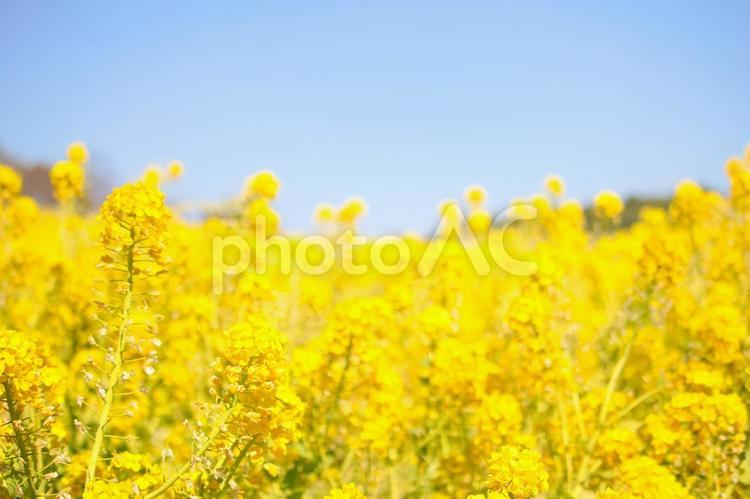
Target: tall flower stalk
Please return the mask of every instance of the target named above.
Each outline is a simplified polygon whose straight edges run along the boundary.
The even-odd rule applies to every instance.
[[[139,341],[131,333],[131,309],[138,284],[164,271],[169,261],[164,254],[164,240],[170,213],[164,203],[164,195],[154,186],[141,182],[126,185],[113,191],[102,206],[100,216],[103,223],[101,241],[106,252],[101,259],[101,264],[108,272],[111,298],[118,300],[115,304],[103,301],[98,304],[110,320],[104,320],[102,335],[106,343],[97,345],[106,352],[107,365],[103,369],[106,373],[106,386],[98,386],[97,392],[102,401],[86,474],[86,489],[90,488],[96,477],[97,464],[103,451],[106,427],[111,421],[115,398],[123,381],[130,378],[124,367],[129,350],[140,351]],[[144,369],[154,369],[147,365]]]

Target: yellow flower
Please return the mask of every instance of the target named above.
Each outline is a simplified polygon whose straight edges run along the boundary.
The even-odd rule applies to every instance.
[[[663,413],[653,414],[646,418],[645,432],[653,449],[651,454],[676,472],[682,472],[688,474],[699,474],[710,477],[710,487],[735,483],[738,478],[740,461],[744,450],[748,419],[746,407],[738,395],[709,394],[690,392],[677,392],[666,405]]]
[[[531,204],[537,209],[538,214],[543,216],[549,214],[551,210],[551,204],[549,199],[545,196],[541,194],[534,194],[529,200]]]
[[[725,170],[730,182],[730,199],[733,206],[740,212],[747,212],[750,208],[750,161],[747,161],[742,158],[731,158],[727,163]]]
[[[511,215],[517,216],[520,218],[529,218],[534,216],[537,212],[535,207],[530,200],[520,197],[515,197],[511,199],[510,206],[509,210]]]
[[[690,244],[687,234],[665,229],[654,232],[643,244],[642,253],[638,262],[639,268],[643,276],[648,282],[661,286],[671,287],[680,282],[685,276],[690,259]]]
[[[666,468],[662,467],[654,460],[648,457],[643,456],[633,458],[622,464],[618,471],[618,479],[625,487],[628,493],[626,497],[636,499],[688,499],[692,497],[689,493]]]
[[[357,197],[353,197],[346,200],[340,208],[337,214],[337,217],[339,221],[345,224],[352,224],[367,213],[368,208],[367,203],[362,199]]]
[[[114,455],[111,462],[111,466],[117,469],[122,469],[134,472],[138,472],[143,470],[148,467],[149,461],[147,457],[141,454],[136,454],[129,452],[121,452]]]
[[[216,413],[227,409],[226,428],[221,428],[248,446],[248,454],[262,464],[266,458],[282,458],[287,452],[287,446],[298,438],[299,427],[304,405],[290,386],[286,360],[285,338],[264,319],[258,316],[232,326],[222,335],[225,342],[221,357],[214,363],[213,392],[223,404],[217,405]],[[265,469],[270,473],[278,473],[278,467],[272,463],[265,463]]]
[[[248,205],[245,212],[245,218],[248,224],[252,229],[257,230],[261,224],[265,227],[266,234],[274,234],[278,232],[281,224],[281,219],[278,213],[271,205],[268,198],[261,197],[252,200]]]
[[[315,221],[321,223],[325,223],[332,222],[335,217],[335,209],[331,204],[323,203],[318,205],[315,209],[314,216]]]
[[[485,189],[481,186],[477,185],[473,185],[465,189],[464,194],[465,199],[468,204],[472,207],[479,207],[485,203],[487,199],[487,193]]]
[[[15,170],[8,166],[0,164],[0,202],[8,200],[16,196],[21,192],[22,184],[22,179]]]
[[[256,195],[271,200],[275,199],[280,189],[281,183],[271,171],[262,171],[257,173],[248,179],[246,185],[247,185],[246,190],[247,195]]]
[[[0,328],[0,432],[0,454],[9,462],[18,463],[18,469],[24,469],[26,477],[36,476],[42,472],[42,464],[29,459],[29,448],[42,455],[49,455],[54,445],[58,444],[56,435],[64,436],[64,432],[54,427],[55,421],[59,415],[64,389],[63,381],[65,373],[40,336],[34,333],[24,333]],[[35,496],[33,485],[16,485],[17,495]],[[43,471],[57,476],[56,463],[52,461]]]
[[[63,379],[63,372],[40,336],[35,333],[24,333],[0,328],[0,343],[3,347],[0,351],[0,385],[7,385],[11,387],[12,393],[4,395],[13,398],[17,410],[22,410],[26,407],[30,407],[45,413],[49,411],[55,401],[50,392],[52,388]],[[7,400],[3,399],[3,403],[0,407],[7,408]]]
[[[622,212],[624,208],[624,205],[620,197],[615,193],[609,190],[605,190],[599,192],[594,199],[594,210],[598,217],[609,219],[616,219]]]
[[[115,250],[122,248],[132,247],[137,248],[138,254],[147,255],[154,261],[158,263],[164,263],[164,243],[167,230],[167,225],[171,218],[171,214],[165,203],[165,195],[152,185],[142,182],[138,182],[117,188],[107,197],[100,210],[100,217],[103,222],[103,229],[101,235],[101,240],[105,247]]]
[[[338,488],[332,489],[323,499],[366,499],[366,497],[354,484],[350,483]]]
[[[144,184],[157,188],[161,182],[162,178],[162,173],[157,166],[148,166],[144,172],[140,180]]]
[[[717,214],[718,209],[724,201],[718,194],[704,191],[701,186],[691,180],[684,180],[676,187],[674,196],[669,208],[670,215],[677,221],[689,226],[693,224],[706,222],[713,216]]]
[[[9,224],[11,232],[17,235],[27,232],[33,227],[33,223],[36,222],[39,216],[39,208],[33,198],[26,196],[19,196],[13,200],[8,209]]]
[[[563,179],[556,175],[550,175],[544,178],[544,187],[546,191],[550,194],[555,197],[562,197],[565,193],[565,183]]]
[[[167,166],[167,173],[169,178],[174,179],[180,178],[183,174],[184,168],[181,162],[177,161],[171,161]]]
[[[561,218],[565,220],[575,227],[582,227],[585,220],[583,208],[577,200],[565,200],[560,206],[558,212],[560,214]]]
[[[467,222],[472,231],[477,234],[486,234],[492,224],[492,219],[490,213],[483,209],[479,208],[470,213]]]
[[[96,480],[82,495],[83,499],[125,499],[133,496],[132,484],[128,481],[117,482],[113,481]]]
[[[636,434],[630,430],[620,427],[615,427],[607,430],[603,432],[598,442],[598,447],[596,454],[605,462],[607,466],[614,466],[626,460],[636,456],[640,452],[641,443]]]
[[[519,499],[527,499],[546,492],[548,488],[548,480],[549,476],[542,463],[541,455],[535,451],[523,449],[515,446],[502,446],[500,451],[492,455],[488,467],[488,487],[491,491],[504,492],[508,493],[511,497]]]
[[[473,419],[473,425],[476,429],[476,434],[474,438],[474,448],[481,461],[489,458],[494,450],[510,442],[521,433],[523,418],[521,407],[517,399],[513,395],[492,393],[494,394],[484,396],[480,405]]]
[[[60,203],[64,204],[72,200],[83,197],[85,186],[85,172],[83,167],[83,163],[75,162],[69,160],[56,162],[49,174],[55,197]]]
[[[80,165],[84,165],[87,161],[88,157],[88,151],[85,145],[81,142],[73,142],[68,146],[67,153],[68,160],[73,163]]]

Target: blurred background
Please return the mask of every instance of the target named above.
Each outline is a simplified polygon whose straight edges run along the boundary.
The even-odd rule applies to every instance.
[[[148,165],[180,160],[185,166],[184,178],[166,188],[172,202],[215,202],[238,194],[246,177],[260,169],[272,169],[284,183],[277,205],[286,228],[308,230],[313,207],[320,202],[339,203],[350,194],[364,197],[371,208],[361,227],[368,233],[429,228],[437,217],[435,206],[446,197],[458,198],[466,185],[477,183],[488,188],[491,208],[504,208],[512,197],[537,192],[546,173],[557,173],[567,181],[569,194],[586,203],[599,189],[610,188],[628,197],[664,199],[678,181],[688,176],[711,188],[725,189],[723,166],[729,156],[739,154],[750,139],[750,1],[581,2],[396,2],[186,2],[49,2],[1,0],[0,7],[0,161],[24,170],[27,189],[42,201],[49,200],[46,167],[64,156],[67,144],[79,139],[90,147],[93,195],[100,198],[115,184],[137,179]]]

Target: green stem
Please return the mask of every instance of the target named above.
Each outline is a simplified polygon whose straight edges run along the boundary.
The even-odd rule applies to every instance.
[[[223,469],[229,459],[229,454],[233,455],[233,453],[236,448],[240,440],[238,436],[232,443],[228,448],[229,452],[225,452],[223,458],[214,465],[211,469],[212,476],[218,469]]]
[[[397,470],[394,465],[390,466],[388,471],[390,486],[390,499],[398,499],[402,496],[400,483]]]
[[[231,467],[229,471],[224,478],[220,486],[219,494],[224,492],[228,486],[233,476],[244,458],[249,450],[253,441],[251,438],[245,445],[241,450]]]
[[[146,495],[144,499],[152,499],[157,497],[165,492],[186,473],[190,470],[194,463],[195,458],[202,456],[210,447],[216,437],[221,433],[222,429],[229,419],[232,413],[234,406],[234,402],[227,410],[227,412],[219,423],[215,425],[214,429],[205,443],[198,451],[191,460],[184,464],[174,475],[158,488],[152,492]]]
[[[114,400],[116,389],[121,379],[123,364],[123,356],[126,342],[133,288],[133,246],[129,246],[127,257],[127,290],[123,302],[118,332],[117,351],[114,360],[114,366],[109,376],[107,389],[104,398],[104,405],[100,413],[96,432],[87,469],[85,487],[87,490],[95,479],[97,463],[100,455],[104,437],[104,430],[109,421],[109,417]]]
[[[587,445],[583,459],[576,475],[574,495],[578,496],[583,483],[588,477],[589,472],[588,468],[591,456],[596,447],[601,430],[606,424],[609,406],[616,390],[620,377],[629,358],[632,346],[637,335],[637,331],[630,336],[623,352],[612,371],[607,387],[607,389],[599,414],[596,429],[590,438]]]
[[[617,421],[625,416],[637,407],[646,400],[650,398],[658,393],[663,390],[664,387],[658,387],[643,394],[630,404],[624,409],[615,415],[613,419]]]
[[[600,410],[598,422],[601,427],[605,424],[612,398],[617,389],[617,385],[629,357],[635,335],[633,334],[626,345],[625,349],[623,353],[614,368],[608,384],[604,399]]]
[[[353,334],[350,333],[345,356],[345,362],[339,379],[336,386],[333,399],[331,400],[329,413],[326,416],[326,420],[324,423],[324,435],[328,435],[328,431],[331,423],[331,416],[338,413],[340,399],[343,392],[347,373],[350,367],[353,348]]]
[[[35,446],[36,448],[36,470],[44,470],[45,468],[43,449],[39,446]],[[40,497],[45,495],[45,484],[44,480],[40,480],[38,486],[37,494],[38,493]],[[36,428],[40,427],[37,420],[36,416],[32,410],[32,428]]]
[[[335,395],[333,403],[333,407],[337,408],[343,389],[347,372],[350,366],[351,361],[351,357],[353,346],[353,334],[350,333],[349,339],[346,352],[345,359],[345,363],[339,380],[335,391]]]
[[[31,457],[26,448],[24,440],[24,436],[21,430],[16,423],[21,423],[21,419],[14,402],[12,394],[12,387],[10,381],[6,380],[3,384],[5,390],[7,407],[11,420],[11,425],[13,429],[17,446],[21,455],[22,460],[28,486],[24,493],[28,497],[36,497],[36,492],[34,484],[33,471],[31,465]]]
[[[563,404],[563,400],[558,387],[557,394],[557,403],[562,433],[563,444],[564,448],[565,467],[566,483],[568,488],[571,488],[571,481],[573,477],[573,466],[572,457],[570,451],[570,437],[568,425],[567,415],[565,412],[565,408]]]

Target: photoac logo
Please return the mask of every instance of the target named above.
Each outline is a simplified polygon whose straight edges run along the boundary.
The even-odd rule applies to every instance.
[[[482,245],[460,210],[446,210],[431,238],[423,243],[425,250],[416,255],[406,238],[392,235],[369,238],[357,234],[350,229],[334,237],[315,234],[293,239],[283,235],[268,235],[265,216],[256,217],[254,230],[250,236],[233,235],[213,238],[212,254],[213,293],[223,294],[225,277],[239,275],[250,270],[261,275],[269,271],[269,261],[274,261],[276,271],[288,276],[295,269],[307,275],[322,275],[336,268],[348,275],[360,275],[373,271],[381,275],[392,276],[403,272],[418,258],[416,269],[420,276],[430,275],[450,243],[457,244],[464,252],[473,270],[480,276],[489,275],[492,265],[514,276],[529,276],[537,271],[536,262],[516,259],[506,250],[506,232],[514,223],[537,219],[537,208],[530,204],[516,204],[502,211],[492,220],[486,236],[486,244]],[[355,247],[367,250],[367,258],[364,262],[355,260]]]

